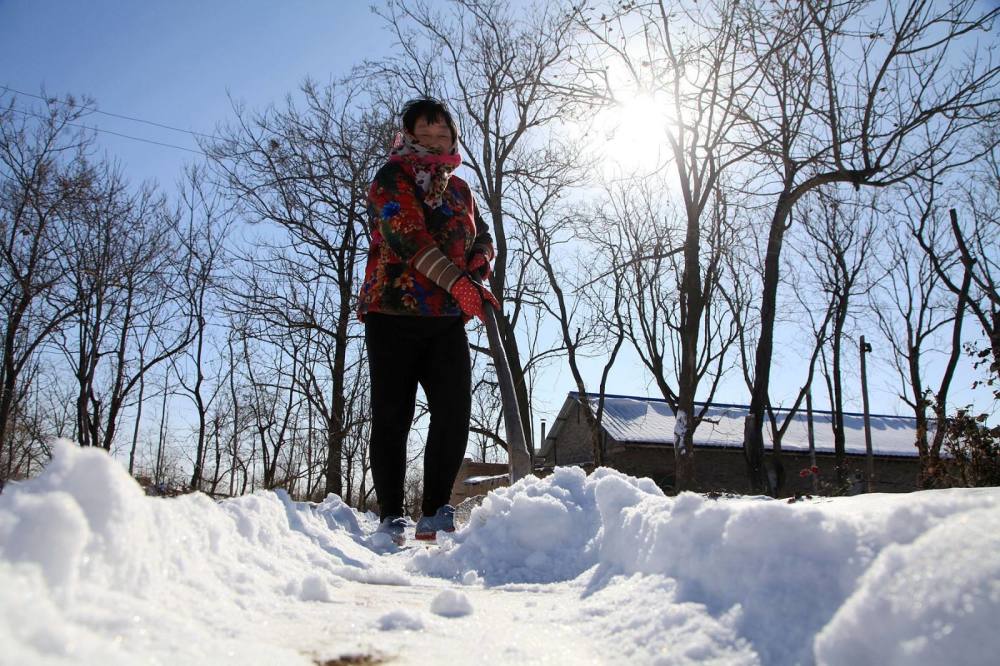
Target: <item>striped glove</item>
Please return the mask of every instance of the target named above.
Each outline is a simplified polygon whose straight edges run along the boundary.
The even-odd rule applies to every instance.
[[[496,299],[486,288],[475,283],[465,274],[437,247],[431,247],[417,256],[414,261],[414,267],[452,295],[458,303],[467,321],[473,317],[484,318],[483,302],[487,301],[498,310],[500,306]]]

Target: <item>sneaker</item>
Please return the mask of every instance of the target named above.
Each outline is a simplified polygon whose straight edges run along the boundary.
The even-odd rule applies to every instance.
[[[454,518],[455,508],[447,504],[437,510],[434,516],[422,516],[416,525],[415,538],[421,540],[435,540],[438,531],[451,532],[455,532]]]
[[[386,534],[397,546],[401,546],[405,544],[405,538],[404,531],[407,525],[407,519],[397,516],[389,516],[382,520],[375,534]]]

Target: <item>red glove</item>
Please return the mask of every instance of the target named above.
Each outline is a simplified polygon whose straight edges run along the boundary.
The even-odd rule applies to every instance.
[[[451,289],[451,294],[458,303],[464,315],[470,318],[475,317],[484,320],[483,304],[486,302],[499,311],[500,305],[489,290],[472,282],[469,277],[463,276],[456,281]]]
[[[492,272],[489,262],[485,255],[481,252],[476,252],[468,263],[467,269],[470,274],[477,275],[484,281],[488,280]]]

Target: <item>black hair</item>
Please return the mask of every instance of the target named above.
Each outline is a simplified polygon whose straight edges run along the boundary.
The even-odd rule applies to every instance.
[[[448,125],[451,132],[453,141],[457,141],[458,135],[457,125],[447,107],[440,100],[430,97],[423,97],[409,100],[404,104],[400,113],[404,128],[411,134],[414,130],[416,121],[421,118],[431,125],[442,120]]]

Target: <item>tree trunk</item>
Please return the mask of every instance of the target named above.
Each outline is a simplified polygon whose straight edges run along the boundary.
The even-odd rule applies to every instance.
[[[163,482],[163,467],[166,432],[167,412],[166,408],[169,389],[168,381],[165,374],[162,404],[161,402],[161,415],[158,438],[157,449],[153,473],[153,478],[154,484],[158,485]]]
[[[994,362],[990,368],[995,376],[1000,380],[1000,311],[991,312],[992,329],[989,331],[989,335]]]
[[[349,281],[341,290],[341,300],[339,316],[337,324],[337,337],[335,349],[331,396],[331,418],[328,424],[327,443],[326,481],[324,489],[325,494],[332,493],[342,497],[343,493],[343,446],[346,433],[344,420],[346,408],[345,387],[346,358],[348,343],[348,324],[351,318],[349,291],[353,286]]]
[[[523,367],[521,363],[515,332],[502,308],[497,311],[496,319],[508,366],[509,366],[520,415],[521,423],[531,423],[530,401]],[[534,451],[531,428],[526,428],[525,437],[527,445],[529,451]],[[498,291],[493,291],[502,305],[503,301]]]
[[[788,193],[781,193],[771,222],[764,266],[761,307],[761,327],[755,355],[754,378],[748,415],[745,424],[744,451],[748,467],[749,487],[751,492],[774,494],[765,465],[763,431],[765,410],[769,394],[769,379],[773,350],[774,329],[776,314],[776,300],[780,271],[780,255],[790,206]]]
[[[833,385],[832,406],[832,425],[834,440],[836,479],[839,487],[843,487],[847,483],[848,477],[846,454],[846,440],[843,410],[843,393],[841,363],[841,354],[843,329],[846,316],[845,294],[841,295],[835,322],[832,344],[832,381]]]
[[[128,470],[130,475],[134,475],[134,466],[141,419],[144,400],[144,388],[145,384],[144,375],[140,378],[139,385],[139,389],[135,420],[132,441],[129,456],[129,465]],[[142,358],[140,355],[140,363],[142,363]]]
[[[204,334],[205,320],[201,313],[203,308],[202,300],[204,293],[199,295],[197,343],[195,362],[196,379],[192,392],[196,406],[198,418],[198,430],[195,455],[194,467],[190,483],[190,490],[198,490],[203,480],[203,469],[206,452],[206,408],[201,389],[204,382],[203,363]]]
[[[6,441],[7,430],[14,402],[14,398],[18,373],[14,359],[17,333],[25,310],[28,304],[21,298],[7,321],[4,342],[2,375],[3,379],[0,389],[0,446]]]
[[[214,471],[209,490],[213,497],[218,493],[218,486],[221,480],[221,476],[222,442],[221,443],[222,431],[221,417],[214,418]]]
[[[687,225],[684,252],[684,270],[682,274],[680,289],[680,317],[681,353],[675,430],[674,436],[675,472],[675,491],[696,489],[696,481],[693,436],[696,424],[694,418],[694,403],[697,386],[697,361],[699,336],[702,316],[704,309],[704,299],[702,289],[700,260],[700,211],[689,204],[687,214]]]

